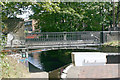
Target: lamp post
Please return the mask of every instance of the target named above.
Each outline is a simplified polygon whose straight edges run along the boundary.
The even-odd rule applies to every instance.
[[[104,43],[104,31],[103,33],[104,29],[104,25],[102,23],[102,31],[100,35],[102,35],[100,37],[102,38],[100,39],[101,41],[99,42]]]

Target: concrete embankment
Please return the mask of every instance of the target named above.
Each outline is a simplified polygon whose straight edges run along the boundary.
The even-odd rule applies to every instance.
[[[120,67],[118,67],[120,64],[107,64],[105,65],[91,66],[74,66],[69,69],[67,73],[67,78],[91,78],[97,80],[95,78],[99,79],[104,78],[108,79],[110,78],[119,78],[120,77],[119,73]],[[113,79],[110,79],[111,80]]]
[[[43,78],[48,79],[49,77],[47,72],[39,72],[35,73],[31,73],[30,77],[31,75],[31,78]]]

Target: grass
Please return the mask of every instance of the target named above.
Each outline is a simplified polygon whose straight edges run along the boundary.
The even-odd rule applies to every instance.
[[[104,42],[104,46],[109,46],[120,47],[120,41],[113,41],[105,43]]]
[[[22,63],[18,63],[17,60],[16,60],[9,56],[5,56],[2,60],[3,60],[2,63],[3,61],[2,68],[2,73],[1,78],[29,78],[30,77],[30,73],[28,72],[28,68],[23,65]]]

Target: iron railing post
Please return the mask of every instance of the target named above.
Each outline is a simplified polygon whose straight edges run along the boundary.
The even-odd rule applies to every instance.
[[[102,25],[102,31],[100,35],[101,35],[100,38],[101,43],[104,43],[104,31],[103,33],[104,29],[104,25]]]
[[[66,33],[64,33],[64,39],[66,42],[66,37],[67,37]]]

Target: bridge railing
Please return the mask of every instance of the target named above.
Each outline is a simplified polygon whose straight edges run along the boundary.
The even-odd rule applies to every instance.
[[[26,36],[26,44],[31,45],[46,45],[61,44],[73,44],[84,43],[88,44],[86,43],[100,43],[100,32],[90,31],[83,32],[85,31],[81,32],[48,32],[34,33],[27,33]]]
[[[106,42],[116,41],[120,41],[120,31],[104,31],[103,34],[103,40],[104,44]]]

